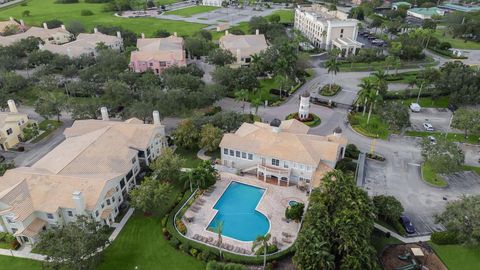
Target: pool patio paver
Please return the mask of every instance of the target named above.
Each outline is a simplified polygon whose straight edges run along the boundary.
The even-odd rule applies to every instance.
[[[187,228],[187,237],[195,241],[201,242],[192,238],[197,235],[207,238],[213,238],[215,242],[218,238],[217,233],[206,229],[218,211],[213,208],[228,186],[231,181],[252,185],[265,189],[265,193],[258,205],[256,210],[262,213],[269,219],[270,225],[269,233],[272,235],[272,241],[275,237],[277,241],[282,245],[277,247],[281,250],[285,249],[292,245],[296,238],[301,224],[293,221],[286,222],[285,217],[285,210],[291,200],[307,204],[307,197],[306,193],[301,191],[294,186],[287,187],[269,184],[257,179],[253,176],[239,176],[231,173],[221,172],[219,181],[215,184],[215,188],[209,196],[201,195],[197,200],[201,198],[205,201],[201,207],[196,213],[189,208],[184,216],[193,218],[193,222],[186,222],[184,218],[184,222]],[[222,236],[222,242],[237,247],[250,251],[252,247],[252,241],[247,242],[234,239],[226,236]],[[285,238],[285,233],[292,236]],[[289,243],[282,240],[287,239]],[[206,245],[212,245],[211,243]]]

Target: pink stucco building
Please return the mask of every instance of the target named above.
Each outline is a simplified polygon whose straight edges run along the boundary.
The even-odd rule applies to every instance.
[[[130,67],[134,72],[144,72],[150,69],[156,74],[161,74],[163,70],[172,66],[186,66],[186,54],[184,48],[184,39],[175,35],[165,38],[144,38],[142,33],[142,38],[137,40],[137,45],[138,51],[131,52]]]

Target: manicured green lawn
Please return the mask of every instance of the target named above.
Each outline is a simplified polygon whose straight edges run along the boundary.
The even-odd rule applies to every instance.
[[[100,270],[133,269],[149,269],[190,270],[202,270],[206,268],[204,263],[171,247],[168,242],[163,236],[162,231],[161,217],[165,215],[167,210],[174,204],[176,199],[180,194],[181,188],[175,187],[173,191],[169,195],[170,199],[168,204],[162,207],[155,216],[145,217],[142,213],[138,211],[132,216],[115,241],[107,248],[103,262],[99,268]]]
[[[295,14],[293,9],[289,9],[291,10],[278,10],[273,12],[272,15],[274,14],[279,15],[280,17],[280,23],[293,23]],[[269,16],[267,16],[267,18],[271,16],[271,15]]]
[[[474,144],[479,144],[480,142],[480,136],[478,135],[469,135],[468,138],[465,138],[464,134],[456,133],[448,133],[446,138],[450,141],[455,142],[462,142]],[[406,135],[408,136],[421,137],[433,136],[437,139],[441,137],[445,138],[445,133],[438,132],[416,131],[406,131]]]
[[[389,244],[398,244],[402,243],[401,241],[393,237],[388,237],[390,238],[385,237],[385,233],[381,232],[380,230],[374,229],[373,233],[372,234],[372,243],[376,250],[377,250],[377,254],[380,254],[385,246]]]
[[[465,42],[465,40],[458,38],[452,38],[451,34],[444,32],[447,30],[443,29],[437,29],[434,34],[434,37],[438,38],[441,42],[449,42],[452,46],[453,48],[464,49],[480,49],[480,42],[469,41]]]
[[[248,22],[242,22],[237,25],[236,25],[229,29],[230,32],[237,29],[242,31],[246,34],[249,34],[250,29],[249,24]],[[212,32],[211,30],[213,40],[219,40],[220,38],[220,37],[224,36],[225,32],[226,31],[222,31],[218,32],[214,30]]]
[[[436,99],[435,100],[430,97],[421,97],[419,100],[419,105],[423,108],[447,108],[450,101],[448,96],[443,96]],[[404,102],[408,107],[412,103],[416,103],[418,99],[414,98],[408,98],[410,99],[405,99]]]
[[[42,264],[41,262],[32,260],[14,257],[0,255],[0,269],[17,270],[39,270],[43,269]],[[1,268],[4,267],[6,268]]]
[[[33,138],[32,143],[36,143],[40,141],[46,137],[58,128],[64,124],[55,120],[45,120],[39,123],[39,129],[44,131],[46,132],[44,132],[34,139]]]
[[[344,62],[340,63],[340,71],[346,72],[357,71],[369,71],[379,69],[385,69],[386,65],[385,61],[378,61],[376,62],[367,63],[363,62],[357,63],[352,63]],[[432,58],[428,58],[424,61],[402,61],[401,67],[399,69],[415,68],[433,66],[437,64]]]
[[[219,7],[209,6],[192,6],[194,7],[190,7],[176,10],[164,12],[166,13],[163,14],[168,15],[176,15],[184,17],[189,17],[196,14],[208,12],[218,9],[219,9]]]
[[[199,150],[198,148],[192,149],[187,149],[178,147],[175,151],[175,153],[179,155],[184,159],[185,159],[184,167],[189,168],[193,168],[198,166],[201,162],[201,160],[197,157],[197,153]]]
[[[480,247],[470,247],[458,245],[437,245],[429,241],[429,244],[435,251],[442,261],[447,266],[449,270],[470,270],[479,269],[480,263]]]
[[[357,113],[349,118],[350,123],[353,129],[359,133],[363,135],[368,137],[379,138],[385,140],[388,138],[389,132],[389,128],[387,124],[381,120],[379,116],[372,114],[369,124],[367,124],[368,111],[363,117],[361,113]]]
[[[462,166],[465,171],[472,171],[476,173],[480,176],[480,167],[465,165]]]
[[[428,163],[423,163],[421,167],[422,169],[422,176],[423,180],[434,186],[443,187],[447,186],[447,183],[441,176],[434,172],[434,171],[430,166]]]
[[[395,72],[395,69],[390,67],[390,69],[388,72],[388,76],[386,80],[389,82],[387,83],[407,83],[416,78],[418,74],[418,71],[399,72]]]
[[[206,26],[203,24],[191,23],[179,21],[151,18],[120,18],[113,15],[113,12],[104,12],[103,8],[105,4],[94,4],[82,2],[71,4],[55,4],[55,0],[29,0],[27,6],[22,6],[18,5],[8,8],[0,9],[0,20],[8,20],[9,17],[12,16],[18,19],[23,19],[27,25],[41,26],[43,22],[54,19],[62,20],[67,25],[73,20],[79,21],[84,25],[86,29],[91,31],[94,27],[99,25],[116,26],[120,26],[139,34],[143,32],[148,36],[150,36],[159,29],[164,29],[170,32],[176,32],[180,35],[190,35]],[[91,10],[94,14],[93,16],[81,16],[80,12],[85,9]],[[30,11],[30,17],[22,17],[22,13],[26,10]]]
[[[157,5],[166,5],[179,2],[183,1],[181,0],[156,0],[155,3],[156,1]]]

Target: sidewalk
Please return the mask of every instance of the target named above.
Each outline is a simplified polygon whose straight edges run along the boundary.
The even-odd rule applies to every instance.
[[[430,235],[426,236],[408,237],[404,237],[376,223],[375,222],[374,227],[383,232],[389,232],[391,235],[392,236],[405,243],[416,243],[421,241],[422,242],[426,242],[430,241]]]

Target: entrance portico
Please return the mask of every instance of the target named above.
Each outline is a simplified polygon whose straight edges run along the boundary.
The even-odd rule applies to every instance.
[[[281,182],[286,182],[287,187],[288,186],[290,185],[290,178],[291,170],[289,169],[283,169],[269,166],[260,164],[258,164],[257,167],[257,178],[260,179],[260,176],[263,176],[263,181],[267,183],[267,178],[276,178],[277,180],[277,185],[281,185]]]
[[[333,39],[332,45],[337,48],[341,50],[341,55],[347,57],[351,54],[355,54],[357,49],[362,47],[362,43],[358,42],[347,37],[342,37],[344,38],[338,38],[334,40]]]

